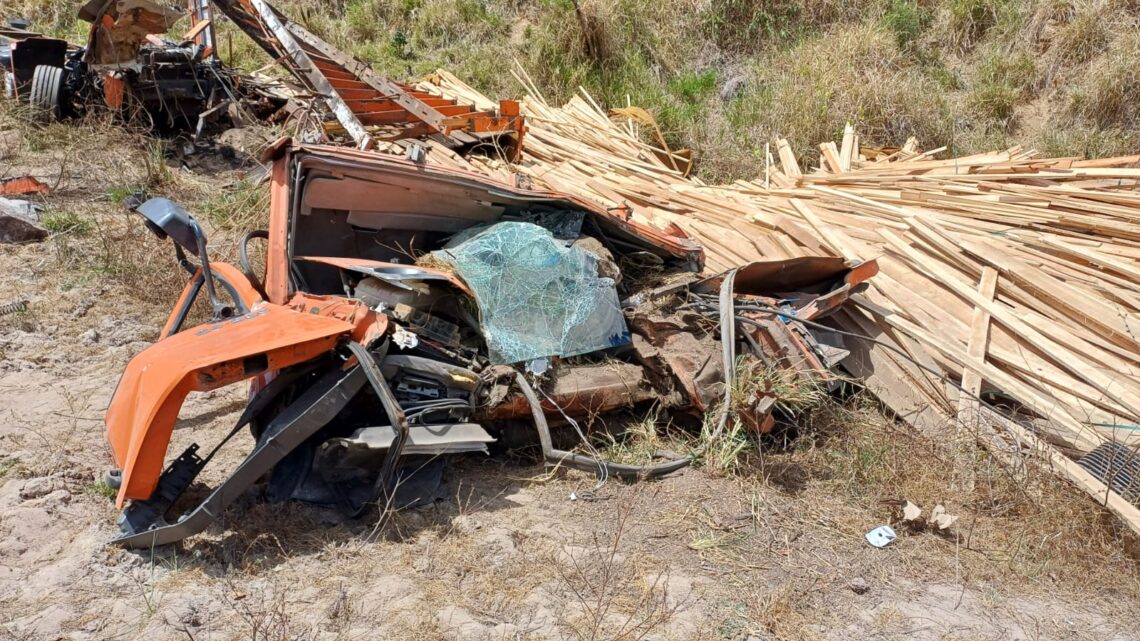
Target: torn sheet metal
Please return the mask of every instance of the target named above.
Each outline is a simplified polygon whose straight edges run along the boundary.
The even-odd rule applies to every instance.
[[[299,24],[290,20],[265,0],[213,0],[213,4],[312,93],[324,101],[342,132],[347,134],[358,148],[368,149],[377,142],[431,136],[452,149],[467,149],[487,142],[504,150],[506,159],[514,161],[520,158],[525,128],[518,101],[501,101],[497,109],[483,109],[419,90],[410,85],[394,82],[376,73],[370,66],[335,48]],[[336,135],[339,131],[326,129],[321,135]]]
[[[0,196],[22,196],[38,194],[39,195],[46,195],[49,191],[48,185],[30,176],[0,179]]]
[[[141,48],[147,41],[147,35],[165,33],[182,17],[183,13],[149,0],[116,0],[109,3],[102,0],[92,0],[80,10],[80,17],[92,23],[90,41],[85,60],[92,65],[130,64],[135,62]]]

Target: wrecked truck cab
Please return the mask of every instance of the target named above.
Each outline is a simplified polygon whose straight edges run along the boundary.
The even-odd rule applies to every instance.
[[[395,156],[338,147],[274,145],[264,283],[249,269],[212,262],[183,214],[170,215],[168,205],[139,208],[155,226],[171,222],[180,262],[188,264],[183,250],[198,247],[199,264],[157,343],[132,359],[106,413],[107,432],[122,479],[118,497],[122,544],[136,548],[169,543],[201,531],[249,487],[263,478],[270,501],[300,500],[339,508],[352,516],[430,501],[438,494],[443,456],[488,450],[508,424],[530,421],[545,461],[611,476],[642,478],[680,470],[688,459],[665,460],[648,466],[617,465],[561,449],[553,424],[653,404],[665,410],[698,415],[719,405],[737,368],[737,354],[796,376],[824,376],[842,354],[787,317],[818,318],[837,306],[874,271],[874,262],[853,267],[839,259],[758,263],[722,276],[701,276],[703,250],[677,228],[665,231],[636,222],[625,209],[607,210],[571,195],[523,189],[471,173],[428,166]],[[210,453],[200,454],[198,443],[173,458],[166,453],[179,409],[188,392],[213,388],[252,379],[251,399],[234,428]],[[255,442],[245,460],[197,506],[181,507],[179,499],[217,450],[248,425]],[[234,316],[225,319],[216,303],[211,321],[182,330],[192,299],[214,279],[239,302]],[[773,403],[759,390],[742,419],[758,432],[770,429]]]

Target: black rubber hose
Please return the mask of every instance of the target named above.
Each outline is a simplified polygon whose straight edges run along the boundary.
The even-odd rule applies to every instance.
[[[242,238],[239,244],[239,259],[242,271],[256,291],[261,295],[264,300],[268,300],[268,296],[260,279],[256,276],[249,259],[247,246],[250,240],[254,238],[268,239],[270,234],[265,230],[253,230],[246,233]]]
[[[536,393],[521,373],[515,372],[515,379],[530,407],[536,428],[538,432],[544,458],[548,462],[569,467],[601,476],[614,476],[624,479],[646,479],[662,476],[683,469],[691,464],[691,459],[687,458],[654,465],[645,466],[622,464],[604,461],[554,448],[547,421]]]

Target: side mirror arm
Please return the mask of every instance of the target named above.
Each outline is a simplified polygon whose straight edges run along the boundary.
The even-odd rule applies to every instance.
[[[231,310],[229,306],[224,305],[217,296],[214,281],[214,277],[210,268],[207,247],[207,240],[203,231],[195,220],[192,225],[197,242],[199,258],[207,292],[211,304],[214,320],[220,319],[228,315]]]
[[[145,218],[147,227],[161,239],[169,238],[174,241],[176,256],[180,265],[192,274],[199,269],[187,257],[185,251],[196,252],[198,256],[213,314],[215,320],[228,316],[231,308],[220,301],[217,295],[212,272],[209,263],[206,234],[198,223],[190,213],[166,198],[151,198],[133,209]]]

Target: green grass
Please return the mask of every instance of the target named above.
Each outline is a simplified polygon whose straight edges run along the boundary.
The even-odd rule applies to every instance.
[[[1026,51],[1009,52],[1002,50],[997,50],[988,54],[978,66],[977,77],[968,98],[968,105],[972,113],[996,124],[1003,128],[1008,128],[1017,105],[1022,103],[1029,95],[1035,80],[1035,64],[1032,56]]]
[[[22,465],[15,459],[4,457],[0,457],[0,482],[10,477],[19,477]]]
[[[83,492],[98,499],[113,500],[117,496],[118,491],[101,481],[88,484],[83,486]]]
[[[69,234],[75,236],[88,236],[94,228],[94,222],[72,211],[50,211],[41,217],[40,221],[44,228],[54,234]]]
[[[919,40],[932,18],[929,8],[915,0],[889,0],[883,18],[883,23],[895,36],[896,45],[902,50],[910,52],[916,50],[919,44]]]
[[[121,185],[109,188],[103,195],[105,200],[116,205],[123,203],[128,197],[145,190],[141,185]]]
[[[802,32],[808,27],[801,18],[802,5],[794,0],[776,0],[772,2],[756,2],[752,0],[711,0],[709,9],[704,13],[704,26],[712,39],[721,43],[727,50],[748,51],[768,43],[785,41]]]
[[[1067,114],[1076,120],[1102,130],[1117,128],[1132,128],[1140,124],[1140,76],[1135,71],[1135,63],[1140,52],[1140,28],[1133,26],[1116,38],[1111,46],[1101,55],[1091,62],[1086,70],[1069,89]]]

